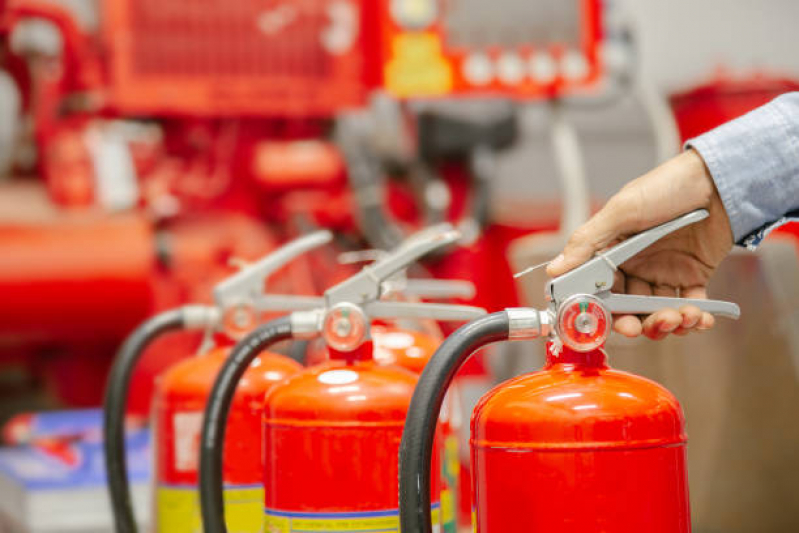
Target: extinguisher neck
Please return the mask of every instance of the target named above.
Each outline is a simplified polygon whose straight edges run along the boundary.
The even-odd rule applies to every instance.
[[[551,343],[547,345],[547,361],[546,368],[560,367],[577,370],[584,369],[601,369],[608,368],[606,355],[603,349],[599,348],[586,352],[578,352],[564,345],[556,350],[554,345]]]
[[[348,351],[341,351],[337,350],[332,347],[328,347],[330,360],[343,361],[350,365],[365,361],[373,361],[373,341],[370,339],[354,350]]]

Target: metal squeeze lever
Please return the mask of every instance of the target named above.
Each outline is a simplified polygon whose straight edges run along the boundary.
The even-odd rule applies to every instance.
[[[407,275],[407,268],[399,271],[389,279],[383,282],[383,294],[400,294],[406,297],[413,297],[425,299],[443,299],[458,298],[469,299],[475,297],[476,289],[472,282],[464,280],[426,279],[409,279]],[[367,249],[358,251],[346,252],[339,256],[339,262],[343,264],[351,264],[361,262],[374,262],[386,256],[388,252],[377,249]]]
[[[245,266],[242,270],[217,284],[213,291],[214,302],[221,312],[223,323],[236,330],[245,331],[257,323],[258,302],[263,296],[265,284],[270,276],[291,261],[312,250],[331,242],[333,235],[330,231],[322,230],[298,238],[288,243],[254,263]]]
[[[350,278],[327,290],[322,298],[266,295],[258,299],[257,307],[261,310],[296,310],[291,316],[294,335],[314,336],[322,334],[329,345],[341,351],[354,350],[367,339],[371,320],[381,318],[424,318],[438,320],[467,321],[486,314],[482,308],[460,305],[380,300],[387,294],[385,282],[428,253],[456,242],[460,234],[449,224],[442,224],[421,231],[411,236],[394,249]]]
[[[664,308],[677,308],[687,305],[693,305],[706,312],[735,319],[740,317],[740,307],[736,304],[725,301],[615,294],[609,291],[614,281],[614,273],[622,264],[664,237],[682,228],[705,219],[710,215],[706,210],[700,209],[636,235],[628,239],[607,251],[601,253],[581,266],[549,282],[547,292],[553,305],[557,308],[568,298],[578,294],[592,295],[600,299],[608,310],[614,314],[650,314]]]
[[[507,309],[510,322],[509,339],[529,339],[556,334],[558,340],[577,351],[588,351],[603,345],[610,332],[613,314],[650,314],[666,308],[677,308],[687,305],[694,305],[704,312],[736,319],[741,315],[739,305],[723,301],[617,294],[611,292],[615,273],[622,264],[662,238],[682,228],[705,219],[710,215],[706,210],[697,210],[634,236],[607,251],[599,253],[593,259],[565,274],[549,281],[547,285],[547,296],[550,303],[547,311],[525,308]]]

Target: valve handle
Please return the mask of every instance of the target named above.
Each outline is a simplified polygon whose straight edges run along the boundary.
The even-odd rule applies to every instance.
[[[363,269],[369,269],[371,275],[382,281],[410,265],[431,252],[456,242],[460,239],[460,234],[451,223],[443,223],[420,230],[406,239],[395,249],[389,252],[383,257]]]
[[[692,305],[707,313],[734,319],[739,319],[741,312],[739,306],[735,303],[718,300],[709,300],[668,297],[656,297],[614,294],[609,292],[604,295],[598,295],[612,314],[650,314],[666,308],[677,308],[687,305]]]
[[[607,251],[597,254],[600,259],[610,264],[614,269],[664,237],[678,230],[708,218],[709,214],[706,209],[699,209],[640,233],[629,238]]]
[[[382,289],[383,293],[400,293],[406,296],[428,299],[445,299],[456,298],[471,299],[476,295],[476,289],[473,283],[463,280],[421,279],[408,279],[406,269],[402,269],[382,283]],[[355,251],[345,252],[339,255],[338,259],[340,264],[372,263],[386,257],[388,252],[378,249],[366,249]]]
[[[599,253],[592,259],[569,272],[548,282],[547,293],[552,304],[556,307],[569,298],[578,294],[585,294],[601,296],[608,301],[616,270],[625,262],[664,237],[680,229],[703,220],[710,216],[707,210],[699,209],[631,237],[610,249]],[[632,313],[644,314],[665,307],[653,301],[651,297],[638,297],[634,300],[620,300],[619,297],[634,298],[631,296],[613,295],[613,304],[633,309]],[[739,311],[728,306],[711,304],[713,309],[720,308],[717,314],[736,317]],[[689,303],[696,305],[696,303],[678,299],[678,301],[670,301],[661,300],[660,304],[666,303],[666,307],[680,306]],[[626,313],[627,311],[614,311],[613,312]],[[644,303],[646,298],[651,303]]]
[[[455,298],[470,299],[474,297],[476,293],[476,289],[473,283],[465,280],[458,280],[432,279],[416,279],[390,280],[385,282],[383,286],[386,292],[397,292],[407,296],[411,296],[426,299],[448,299]]]
[[[367,315],[374,319],[392,319],[396,318],[417,319],[430,319],[442,321],[469,321],[483,316],[487,313],[485,309],[472,306],[448,304],[383,301],[368,302],[364,307]]]
[[[390,251],[373,263],[366,266],[357,274],[329,289],[325,293],[327,305],[331,307],[339,303],[349,302],[359,304],[380,299],[383,291],[383,283],[405,269],[424,255],[458,241],[461,235],[449,222],[424,229],[410,236],[395,249]]]
[[[247,266],[237,273],[217,284],[213,292],[215,303],[222,308],[239,304],[244,301],[255,299],[262,293],[265,281],[275,272],[289,262],[303,254],[330,242],[334,237],[330,231],[322,230],[298,238],[282,246],[258,261]]]

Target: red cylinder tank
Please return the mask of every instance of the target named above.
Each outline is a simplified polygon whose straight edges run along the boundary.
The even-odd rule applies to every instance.
[[[230,352],[230,347],[220,347],[202,356],[181,361],[169,369],[158,379],[153,406],[153,439],[155,451],[155,502],[154,523],[157,531],[165,533],[189,533],[200,530],[201,522],[197,491],[199,444],[202,418],[206,401],[218,372]],[[227,525],[231,531],[261,531],[263,516],[262,462],[261,453],[261,419],[264,395],[272,386],[302,369],[299,364],[281,355],[264,352],[256,358],[239,383],[229,415],[224,451],[224,475]]]
[[[442,341],[427,333],[388,325],[373,325],[371,329],[374,362],[382,366],[398,366],[414,373],[420,375]],[[456,533],[458,520],[456,499],[462,486],[459,481],[460,473],[460,459],[457,418],[457,387],[453,386],[442,409],[440,424],[443,443],[441,468],[441,523],[443,533]],[[316,363],[327,360],[329,356],[327,348],[324,344],[317,344],[310,349],[308,359]]]
[[[641,533],[686,533],[690,531],[688,492],[685,466],[686,438],[682,409],[674,396],[663,387],[646,379],[608,368],[603,350],[580,354],[564,347],[558,356],[549,351],[547,366],[541,371],[519,377],[500,385],[481,399],[472,416],[472,460],[476,532],[484,533],[526,533],[531,531]],[[489,487],[504,487],[501,492]]]
[[[382,531],[399,533],[397,488],[399,446],[407,411],[417,379],[416,375],[402,368],[381,366],[373,360],[371,343],[367,343],[354,354],[331,353],[331,359],[294,376],[272,389],[266,397],[264,409],[264,482],[266,518],[264,531],[290,533],[304,531]],[[440,488],[438,454],[434,454],[434,476],[432,494],[434,522],[439,523],[439,496]]]

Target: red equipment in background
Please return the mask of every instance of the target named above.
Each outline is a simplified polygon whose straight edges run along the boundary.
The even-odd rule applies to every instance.
[[[158,378],[156,393],[153,402],[153,440],[155,444],[154,517],[155,531],[175,533],[197,531],[201,524],[197,495],[199,445],[202,414],[213,383],[221,366],[231,351],[230,345],[216,348],[204,355],[183,361],[173,366]],[[252,363],[237,388],[226,434],[224,465],[226,508],[226,520],[231,531],[260,531],[263,520],[263,503],[261,437],[262,401],[265,393],[277,383],[302,369],[301,365],[281,355],[263,352]]]
[[[478,0],[384,0],[381,18],[381,42],[384,58],[383,83],[391,94],[401,98],[473,95],[481,94],[525,99],[556,96],[589,88],[598,81],[602,73],[599,57],[601,6],[598,0],[559,0],[535,1],[504,0],[488,3]]]
[[[135,215],[105,216],[65,216],[57,220],[25,225],[3,225],[0,229],[0,248],[6,259],[0,262],[0,292],[3,296],[3,305],[0,311],[0,337],[3,345],[22,345],[117,338],[126,333],[152,309],[153,289],[150,279],[156,269],[155,242],[152,226],[145,220]]]
[[[232,3],[225,0],[213,0],[197,4],[180,0],[107,0],[103,2],[104,37],[109,53],[108,75],[110,104],[125,114],[212,116],[331,117],[344,108],[361,106],[375,80],[370,68],[368,53],[373,46],[369,39],[371,18],[369,11],[375,3],[350,0],[248,0]]]

